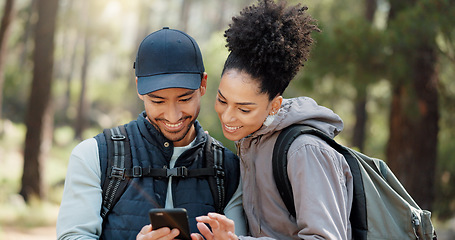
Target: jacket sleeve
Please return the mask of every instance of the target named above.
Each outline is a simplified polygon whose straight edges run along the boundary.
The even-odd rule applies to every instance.
[[[235,224],[235,234],[238,235],[245,235],[247,234],[247,230],[245,218],[243,209],[242,200],[242,185],[240,180],[239,183],[238,187],[236,191],[226,206],[224,210],[224,214],[225,214],[227,218],[234,220]]]
[[[101,233],[102,223],[102,219],[100,215],[100,211],[102,198],[102,190],[100,185],[101,173],[99,159],[98,149],[96,140],[92,138],[84,141],[74,148],[70,156],[62,200],[56,226],[57,235],[57,239],[98,239]]]
[[[349,166],[343,156],[330,147],[323,141],[316,137],[307,135],[304,135],[297,138],[291,146],[288,156],[288,166],[287,170],[293,191],[297,216],[296,217],[297,225],[301,229],[298,234],[301,239],[351,239],[351,232],[349,218],[352,202],[352,177]]]

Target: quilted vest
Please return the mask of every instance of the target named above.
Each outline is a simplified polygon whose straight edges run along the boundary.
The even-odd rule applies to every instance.
[[[168,183],[168,178],[141,177],[132,179],[122,196],[104,220],[101,239],[135,239],[142,227],[150,223],[148,215],[148,209],[164,207],[165,203]],[[145,119],[145,111],[139,115],[138,119],[125,125],[130,144],[133,166],[160,168],[168,167],[173,152],[173,144],[168,140]],[[215,211],[215,205],[207,178],[172,178],[172,192],[174,207],[187,209],[191,233],[198,233],[195,217]],[[195,125],[197,133],[196,141],[192,147],[180,155],[176,162],[175,167],[185,166],[189,169],[203,168],[204,147],[207,135],[196,120]],[[225,206],[237,188],[239,180],[239,162],[236,155],[225,148],[224,157],[226,199]],[[95,138],[98,144],[102,176],[100,185],[103,186],[107,173],[107,148],[104,134],[100,133]]]

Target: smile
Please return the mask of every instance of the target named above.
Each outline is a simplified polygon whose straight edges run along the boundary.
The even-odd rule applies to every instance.
[[[183,126],[183,122],[181,122],[174,124],[168,123],[164,123],[167,127],[172,128],[177,128],[181,126],[182,124]]]
[[[226,130],[231,132],[235,131],[240,128],[241,128],[241,126],[237,127],[231,127],[225,124],[224,126]]]

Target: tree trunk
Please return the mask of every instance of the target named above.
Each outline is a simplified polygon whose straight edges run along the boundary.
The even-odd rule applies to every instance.
[[[64,53],[59,62],[56,63],[55,67],[57,68],[55,73],[56,79],[61,79],[62,82],[64,82],[65,89],[65,93],[57,110],[60,114],[64,122],[69,122],[68,113],[68,109],[70,108],[71,96],[71,80],[73,79],[74,71],[74,66],[76,62],[77,50],[79,36],[73,36],[71,33],[72,30],[71,27],[76,21],[74,17],[69,17],[61,20],[60,24],[66,26],[62,31],[63,36],[60,43],[58,43],[64,51]],[[60,8],[60,14],[65,14],[72,15],[70,11],[75,10],[74,1],[70,1],[63,7],[65,8]]]
[[[353,137],[352,142],[353,146],[357,147],[360,151],[364,151],[364,145],[366,133],[367,111],[366,112],[367,94],[367,88],[366,83],[362,85],[357,87],[357,94],[354,105],[355,105],[355,113],[356,119],[354,128],[353,133]]]
[[[180,14],[180,23],[181,29],[183,32],[187,32],[188,30],[188,25],[190,9],[191,9],[192,0],[183,0],[183,2]]]
[[[225,16],[227,4],[227,1],[225,0],[218,0],[218,18],[215,31],[221,31],[226,29],[227,28],[227,24],[225,20]]]
[[[422,45],[419,49],[415,49],[417,56],[412,65],[414,74],[408,74],[412,77],[410,85],[402,84],[395,84],[393,94],[390,121],[390,136],[387,149],[387,158],[390,166],[411,195],[422,208],[430,210],[434,199],[434,184],[437,158],[438,126],[439,117],[437,84],[438,78],[438,73],[436,70],[437,54],[435,49],[430,46]]]
[[[75,39],[73,44],[71,47],[71,55],[69,64],[68,71],[66,74],[65,81],[65,92],[64,99],[63,108],[65,119],[68,119],[68,109],[70,108],[71,98],[71,84],[74,74],[74,67],[76,63],[77,49],[78,41],[79,43],[78,39]]]
[[[27,202],[33,196],[43,199],[44,195],[41,176],[45,152],[43,151],[47,143],[44,138],[45,134],[45,128],[50,125],[45,121],[51,121],[50,110],[50,104],[53,68],[54,38],[56,18],[58,6],[58,0],[38,0],[38,20],[35,32],[35,48],[33,57],[34,63],[32,86],[25,121],[27,129],[24,152],[24,160],[22,182],[20,193]]]
[[[82,134],[85,129],[87,121],[87,111],[88,111],[87,107],[86,94],[87,88],[86,86],[88,69],[89,65],[91,47],[89,38],[88,31],[87,31],[84,42],[84,51],[83,62],[81,72],[81,90],[79,98],[75,130],[75,138],[81,141],[83,137]]]
[[[361,83],[356,84],[356,88],[357,94],[354,105],[355,105],[355,115],[356,119],[353,132],[352,142],[353,146],[358,147],[360,151],[363,151],[365,142],[366,134],[366,125],[368,117],[366,109],[367,99],[367,88],[368,82],[362,82],[358,81]],[[374,16],[377,8],[376,0],[365,0],[365,19],[372,25],[374,20]]]
[[[26,11],[28,13],[26,22],[24,28],[24,34],[22,37],[22,49],[21,49],[19,65],[20,69],[24,69],[25,68],[28,56],[28,52],[30,35],[34,32],[34,30],[36,23],[34,20],[34,15],[37,14],[37,9],[36,11],[37,5],[37,0],[31,0],[29,6]]]
[[[2,121],[3,92],[4,78],[4,69],[6,54],[7,54],[6,47],[9,37],[10,22],[12,21],[14,1],[12,0],[6,0],[4,7],[3,16],[1,20],[0,31],[0,136],[3,132]]]
[[[432,42],[431,38],[418,38],[419,42],[415,42],[412,49],[404,49],[392,46],[397,54],[402,55],[410,66],[407,75],[409,79],[395,79],[391,82],[393,90],[390,119],[389,140],[387,147],[387,156],[388,164],[414,199],[422,208],[431,210],[435,195],[434,187],[437,158],[439,108],[437,87],[439,76],[437,70],[437,53],[436,44]],[[391,5],[389,19],[393,20],[401,13],[417,5],[412,0],[390,1]],[[418,34],[408,30],[404,34],[408,36],[414,36]],[[425,23],[431,23],[422,15],[418,20]]]

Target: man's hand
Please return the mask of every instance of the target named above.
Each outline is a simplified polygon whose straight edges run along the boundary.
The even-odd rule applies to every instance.
[[[170,230],[170,229],[166,227],[155,230],[153,230],[152,225],[145,225],[138,234],[136,238],[138,240],[171,240],[178,236],[180,232],[178,229],[174,229]]]

